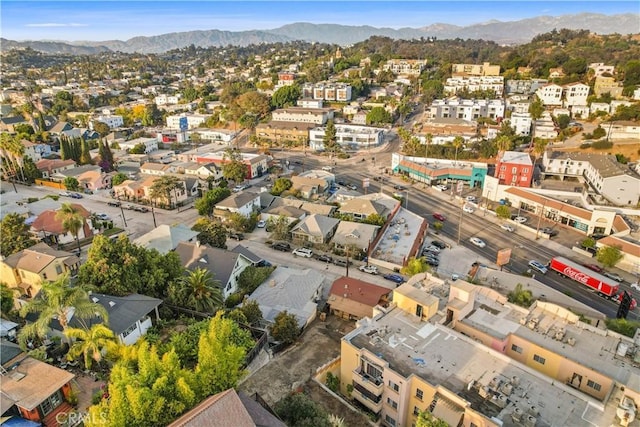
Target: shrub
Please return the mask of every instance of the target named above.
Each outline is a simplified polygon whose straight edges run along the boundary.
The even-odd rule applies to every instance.
[[[225,304],[226,308],[231,308],[235,307],[240,304],[243,300],[244,296],[242,293],[233,293],[226,299]]]
[[[591,143],[584,143],[579,146],[580,149],[586,149],[591,148]]]
[[[596,141],[591,144],[591,147],[598,150],[608,149],[613,147],[613,143],[611,141],[603,140],[598,140],[600,141]]]
[[[327,373],[327,374],[325,383],[330,390],[337,393],[340,385],[340,379],[339,377],[334,375],[330,372]]]

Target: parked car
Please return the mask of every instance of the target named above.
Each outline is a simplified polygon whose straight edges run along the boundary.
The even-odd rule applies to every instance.
[[[636,283],[631,283],[630,286],[633,290],[634,289],[640,291],[640,282],[634,282]]]
[[[323,262],[332,263],[333,262],[333,258],[330,256],[326,254],[319,254],[321,255],[316,255],[315,259],[316,258],[319,261]]]
[[[345,259],[340,258],[337,258],[333,259],[333,264],[339,266],[346,267],[348,263],[348,265],[352,265],[352,262]]]
[[[431,243],[431,245],[437,247],[441,249],[443,249],[447,248],[447,244],[443,242],[437,240],[433,240]]]
[[[467,196],[466,196],[465,200],[468,202],[474,203],[478,200],[477,199],[475,196],[471,195]]]
[[[323,166],[322,169],[324,171],[331,172],[333,171],[333,167],[331,166]]]
[[[109,216],[108,215],[103,213],[100,213],[95,215],[97,219],[101,220],[102,221],[109,221],[111,220]]]
[[[448,190],[448,186],[440,184],[433,187],[433,188],[439,191],[443,192]]]
[[[228,237],[234,239],[238,241],[244,240],[244,236],[243,234],[238,232],[231,231],[228,233]]]
[[[277,251],[289,252],[291,249],[289,243],[283,242],[276,242],[271,245],[272,249],[279,250]]]
[[[106,205],[114,207],[119,207],[121,206],[121,202],[117,201],[110,201],[106,203],[108,204]]]
[[[129,210],[135,210],[135,205],[129,204],[125,205],[124,204],[123,208]]]
[[[607,277],[618,282],[620,282],[624,281],[624,279],[616,273],[609,272],[605,272],[602,274]]]
[[[594,271],[598,273],[601,273],[605,270],[599,266],[595,264],[581,264],[585,267]]]
[[[429,252],[438,253],[442,250],[437,246],[433,245],[429,245],[423,249],[423,252]]]
[[[534,260],[531,260],[528,264],[529,267],[543,274],[546,274],[548,270],[547,266],[546,266],[538,261]]]
[[[149,212],[149,209],[143,206],[135,206],[134,209],[136,211],[144,213]]]
[[[337,183],[337,185],[342,186],[346,186],[346,184],[343,180],[339,180],[335,183]]]
[[[443,221],[442,222],[446,221],[446,217],[443,214],[439,213],[433,213],[433,217],[439,221]]]
[[[376,266],[374,265],[363,265],[359,267],[359,270],[366,273],[374,275],[376,275],[378,274],[378,270]]]
[[[259,228],[265,228],[266,224],[266,221],[265,220],[261,220],[259,221],[258,221],[256,225],[258,229]]]
[[[293,255],[307,258],[311,258],[313,254],[313,253],[310,249],[306,248],[298,248],[293,251]]]
[[[240,185],[236,185],[233,189],[232,191],[235,192],[239,192],[246,189],[250,187],[250,185],[246,184],[242,184]]]
[[[355,190],[354,191],[358,189],[358,187],[354,184],[348,184],[345,186],[351,190]]]
[[[468,205],[464,205],[463,207],[463,211],[467,213],[472,213],[474,212],[474,208],[472,206]]]
[[[528,218],[523,216],[515,216],[513,219],[513,221],[517,223],[522,224],[526,223],[528,220]]]
[[[71,195],[71,193],[66,191],[62,191],[64,192],[60,192],[59,195],[65,197],[70,197]]]
[[[515,231],[515,228],[509,224],[504,223],[499,226],[504,230],[511,232]]]
[[[397,274],[387,274],[383,275],[383,277],[384,279],[400,284],[404,283],[405,281],[404,277],[401,276]]]
[[[425,261],[428,265],[435,267],[439,266],[439,260],[431,258],[426,258]]]
[[[558,230],[548,227],[543,227],[545,228],[541,228],[540,231],[541,232],[550,236],[551,238],[559,234]]]
[[[79,193],[70,193],[69,196],[70,197],[74,199],[81,199],[84,197]]]
[[[475,237],[473,237],[469,239],[470,242],[476,246],[483,248],[487,245],[486,244],[482,239]]]

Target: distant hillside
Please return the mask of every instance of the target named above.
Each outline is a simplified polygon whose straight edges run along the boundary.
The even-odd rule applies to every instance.
[[[405,28],[397,29],[366,26],[352,26],[329,24],[295,23],[270,30],[259,30],[237,32],[213,30],[172,33],[148,37],[136,37],[125,41],[115,40],[96,42],[57,42],[35,41],[18,42],[2,39],[2,50],[30,47],[35,50],[51,53],[90,54],[111,50],[129,53],[159,53],[192,45],[203,47],[243,46],[252,44],[284,42],[298,40],[345,45],[350,45],[367,39],[373,36],[385,36],[395,39],[415,39],[433,37],[440,39],[482,39],[504,44],[521,44],[529,42],[536,35],[558,29],[584,29],[599,34],[632,34],[640,32],[640,14],[607,15],[587,13],[558,16],[543,16],[518,21],[502,22],[493,20],[488,22],[464,27],[440,23],[418,28]]]

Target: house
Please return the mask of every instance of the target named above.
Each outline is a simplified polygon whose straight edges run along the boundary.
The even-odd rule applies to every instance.
[[[429,108],[429,114],[431,118],[455,118],[469,121],[481,118],[490,118],[494,120],[503,118],[505,115],[505,101],[501,99],[472,99],[448,98],[442,99],[434,100]]]
[[[215,205],[214,210],[214,216],[225,220],[230,214],[235,213],[248,217],[254,212],[260,210],[260,198],[259,194],[252,191],[245,190],[233,194]]]
[[[16,116],[14,117],[0,117],[0,131],[12,133],[15,133],[15,126],[23,124],[31,124],[21,116]]]
[[[287,267],[278,267],[272,273],[248,298],[257,302],[261,310],[264,320],[269,323],[273,323],[276,317],[280,312],[285,311],[296,316],[298,326],[302,329],[316,318],[317,310],[317,303],[321,298],[324,279],[324,274],[314,269],[298,269]]]
[[[300,192],[301,197],[307,199],[324,194],[328,189],[330,184],[324,178],[296,175],[291,177],[292,185],[290,191],[295,192]]]
[[[149,202],[153,201],[157,205],[163,206],[180,204],[187,200],[190,195],[190,191],[187,191],[187,186],[185,180],[178,181],[179,187],[170,192],[168,200],[166,195],[158,195],[155,199],[152,190],[153,184],[160,177],[156,176],[148,176],[142,181],[125,180],[119,185],[113,186],[114,196],[120,200],[140,201],[144,200]]]
[[[13,322],[2,318],[0,318],[0,338],[8,340],[14,342],[16,341],[17,333],[19,324]]]
[[[389,59],[383,66],[383,70],[387,71],[391,71],[393,74],[400,75],[419,76],[424,69],[426,68],[427,64],[427,60],[407,59]]]
[[[57,211],[50,210],[46,210],[39,215],[31,225],[31,231],[38,236],[42,236],[44,239],[48,239],[52,242],[60,245],[72,242],[76,239],[72,234],[64,229],[62,221],[56,218]],[[81,240],[93,236],[94,230],[92,222],[88,220],[91,214],[81,205],[72,203],[71,205],[84,219],[84,223],[78,233],[78,239]]]
[[[169,164],[155,163],[151,163],[147,162],[140,166],[140,173],[149,175],[164,176],[175,172],[175,168],[173,165]]]
[[[68,274],[72,276],[76,275],[80,266],[80,259],[72,253],[53,249],[44,243],[40,242],[35,245],[6,257],[0,260],[0,275],[9,288],[18,288],[21,294],[31,298],[37,295],[40,290],[42,281],[55,281],[63,275]]]
[[[114,173],[105,173],[98,169],[92,169],[90,170],[86,170],[80,174],[76,176],[76,180],[77,179],[81,188],[87,189],[93,191],[107,188],[111,188],[111,183]]]
[[[292,206],[277,204],[265,209],[261,211],[261,218],[266,221],[270,219],[276,220],[281,217],[286,218],[289,224],[293,223],[293,222],[302,220],[307,214],[305,210]]]
[[[377,215],[386,220],[390,212],[385,205],[379,203],[373,200],[364,198],[352,198],[354,199],[347,200],[342,203],[338,209],[341,215],[348,215],[357,220],[363,220],[372,215]]]
[[[10,417],[17,417],[37,423],[36,425],[53,426],[58,426],[57,415],[74,411],[73,407],[68,402],[72,393],[71,381],[75,378],[75,375],[65,370],[53,366],[27,355],[15,344],[2,340],[0,340],[0,354],[2,365],[2,391],[0,395],[0,414],[3,423]],[[16,425],[25,426],[35,425],[24,422]]]
[[[179,257],[183,266],[189,270],[193,270],[197,268],[202,268],[212,273],[214,279],[220,282],[223,297],[226,298],[237,290],[239,276],[247,267],[254,264],[250,258],[239,252],[234,252],[195,243],[180,242],[175,250]]]
[[[504,90],[504,76],[460,76],[458,77],[451,77],[446,79],[444,87],[444,93],[448,95],[452,95],[462,91],[474,92],[479,91],[493,91],[497,97],[501,97]]]
[[[291,231],[293,239],[298,241],[319,244],[327,243],[333,236],[340,220],[322,215],[312,214],[301,220]]]
[[[171,225],[163,224],[135,239],[133,243],[148,249],[156,249],[160,254],[165,254],[176,249],[179,243],[184,242],[195,242],[199,233],[182,224]]]
[[[227,427],[231,426],[238,427],[286,427],[286,425],[275,416],[273,411],[268,408],[262,399],[256,394],[250,397],[241,392],[237,392],[232,388],[209,397],[171,423],[168,427]]]
[[[261,257],[250,250],[246,247],[239,244],[232,249],[231,250],[232,252],[240,254],[247,258],[254,266],[258,266],[263,265],[265,260]]]
[[[111,129],[116,129],[122,127],[124,123],[123,117],[119,115],[105,114],[96,116],[92,121],[90,121],[89,125],[92,130],[94,129],[94,122],[100,122],[106,124]]]
[[[606,93],[610,94],[612,98],[621,98],[624,87],[622,82],[617,82],[614,77],[598,76],[595,78],[594,89],[594,94],[598,97],[600,97]]]
[[[372,284],[358,279],[347,277],[341,277],[333,282],[327,302],[330,307],[331,314],[350,320],[358,320],[367,317],[371,318],[376,314],[375,310],[377,306],[387,307],[391,301],[392,289]]]
[[[607,137],[612,140],[617,140],[626,139],[638,141],[640,140],[640,123],[633,121],[615,121],[610,124],[611,125],[604,127],[607,132]]]
[[[42,174],[43,178],[47,179],[54,175],[67,170],[72,169],[76,167],[76,162],[71,159],[66,160],[54,159],[43,159],[35,163],[36,167]]]
[[[495,169],[495,177],[499,178],[499,183],[504,184],[522,187],[531,187],[534,169],[532,161],[528,153],[511,151],[503,151],[498,153],[497,162]]]
[[[316,83],[306,83],[301,86],[302,98],[312,98],[315,100],[332,101],[347,102],[351,100],[352,94],[352,90],[351,85],[342,83],[337,84],[324,82],[320,82]]]
[[[210,116],[206,115],[190,113],[181,113],[183,114],[167,116],[166,119],[166,124],[168,128],[173,129],[177,129],[184,130],[196,128],[203,124]]]
[[[158,144],[157,138],[152,138],[143,137],[125,141],[119,142],[118,144],[122,150],[131,150],[136,146],[140,144],[145,147],[144,152],[146,154],[150,153],[159,149]]]
[[[565,74],[562,68],[563,67],[558,67],[554,68],[550,68],[549,71],[549,78],[552,79],[561,78],[565,76]]]
[[[515,113],[514,111],[508,121],[512,128],[518,136],[529,136],[531,130],[532,120],[530,113],[527,112],[523,113]]]
[[[184,174],[190,176],[194,176],[200,179],[204,180],[213,179],[214,182],[219,182],[223,177],[222,170],[213,163],[207,164],[201,164],[194,162],[190,162],[183,167]]]
[[[499,76],[500,72],[500,65],[492,65],[488,62],[484,62],[483,64],[452,64],[452,76]]]
[[[555,84],[551,83],[542,86],[537,89],[535,93],[538,98],[545,106],[552,105],[562,105],[562,94],[563,90],[562,86]]]
[[[343,250],[347,248],[355,248],[361,251],[365,254],[368,254],[371,245],[375,240],[381,227],[375,225],[359,223],[348,221],[341,221],[338,226],[331,242],[336,249]]]
[[[253,179],[263,175],[268,171],[269,165],[269,157],[262,154],[244,153],[240,153],[242,162],[247,166],[247,174],[246,179]],[[220,168],[231,161],[225,152],[217,151],[216,152],[200,153],[195,153],[190,160],[203,164],[208,164],[213,163]]]
[[[614,75],[615,71],[615,67],[612,65],[606,65],[603,63],[592,63],[588,65],[588,68],[594,72],[594,76],[597,78],[603,76],[604,74],[608,74],[612,76]]]
[[[113,186],[114,195],[117,199],[121,200],[130,200],[135,201],[143,199],[145,196],[145,190],[142,186],[140,182],[132,180],[124,180],[121,184]]]
[[[65,121],[59,121],[52,127],[47,131],[53,136],[60,136],[64,134],[64,133],[72,130],[73,126],[69,123]]]
[[[42,143],[36,143],[29,141],[25,139],[21,139],[20,144],[24,147],[24,151],[22,155],[23,159],[24,158],[28,157],[35,163],[39,162],[43,158],[51,155],[51,149],[50,145]]]
[[[587,99],[591,88],[587,85],[582,83],[577,82],[575,83],[571,83],[563,86],[564,97],[565,99],[564,106],[580,106],[587,105]]]

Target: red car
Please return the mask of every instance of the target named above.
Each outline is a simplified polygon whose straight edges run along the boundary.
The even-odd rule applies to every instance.
[[[604,271],[602,268],[597,265],[593,264],[583,264],[583,266],[596,272],[601,273]]]
[[[443,215],[439,213],[433,213],[433,217],[438,220],[443,222],[446,221],[446,217]]]

